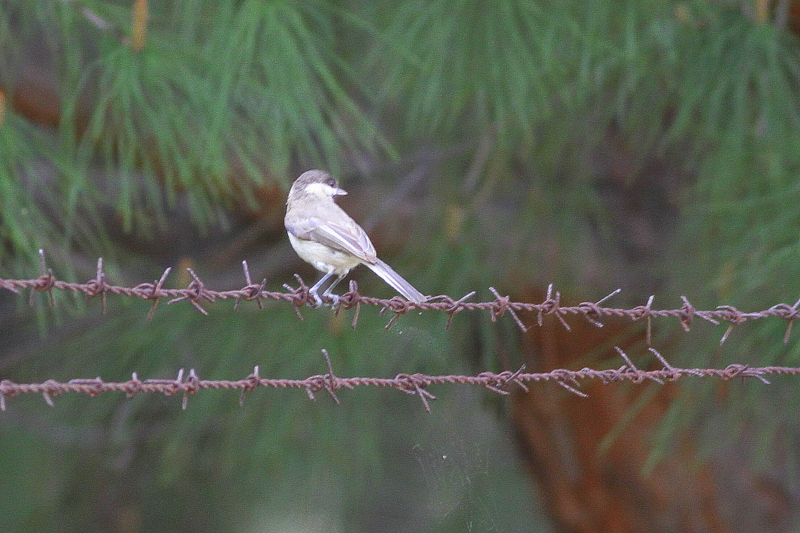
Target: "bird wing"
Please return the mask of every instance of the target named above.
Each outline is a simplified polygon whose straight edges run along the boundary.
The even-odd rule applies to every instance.
[[[310,240],[353,255],[364,261],[372,263],[377,260],[375,249],[365,231],[354,221],[348,217],[334,220],[324,220],[315,216],[301,217],[286,224],[286,229],[296,237],[300,239]]]

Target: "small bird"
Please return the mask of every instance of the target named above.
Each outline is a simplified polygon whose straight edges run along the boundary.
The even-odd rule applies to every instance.
[[[308,170],[296,179],[289,192],[284,222],[291,243],[298,256],[325,274],[309,291],[318,306],[323,303],[317,292],[331,276],[336,275],[337,279],[324,291],[323,296],[329,296],[338,302],[338,296],[331,294],[332,289],[357,265],[364,264],[407,299],[416,303],[424,302],[426,297],[398,274],[387,264],[378,258],[374,247],[365,231],[343,210],[335,203],[334,198],[348,193],[338,187],[337,181],[328,173],[320,170]]]

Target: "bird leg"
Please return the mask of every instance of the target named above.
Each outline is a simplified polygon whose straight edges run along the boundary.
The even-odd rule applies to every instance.
[[[319,281],[312,286],[309,290],[309,294],[313,297],[317,307],[321,306],[323,302],[319,295],[317,293],[320,288],[334,273],[326,273],[321,277]],[[330,289],[329,287],[324,294],[323,292],[323,296],[327,296]]]
[[[333,281],[329,287],[324,291],[323,296],[332,298],[332,305],[335,306],[338,304],[340,297],[339,295],[333,294],[331,293],[335,286],[342,280],[344,276],[342,275],[337,277],[337,279]]]

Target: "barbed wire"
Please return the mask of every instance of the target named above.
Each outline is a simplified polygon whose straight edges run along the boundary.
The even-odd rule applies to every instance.
[[[755,378],[768,385],[767,375],[799,375],[800,368],[775,366],[759,367],[737,364],[732,364],[723,369],[676,368],[671,366],[653,347],[649,349],[664,367],[656,370],[639,370],[621,348],[614,347],[625,362],[620,368],[600,370],[588,368],[578,370],[556,369],[548,372],[526,373],[524,365],[518,371],[484,372],[477,375],[452,375],[400,374],[392,378],[358,377],[340,377],[334,374],[327,350],[322,350],[328,369],[326,374],[310,376],[304,379],[265,378],[260,376],[258,365],[246,378],[235,380],[201,380],[193,368],[185,376],[182,368],[175,379],[153,379],[141,380],[135,372],[130,380],[123,382],[105,382],[99,377],[92,379],[75,379],[65,382],[50,380],[40,383],[15,383],[9,380],[0,380],[0,410],[6,411],[6,400],[28,394],[41,394],[48,405],[54,407],[53,398],[69,392],[94,396],[108,392],[124,392],[129,399],[140,393],[162,393],[168,396],[183,394],[182,408],[186,410],[189,396],[211,389],[241,390],[240,405],[244,403],[245,394],[258,388],[303,389],[311,400],[316,400],[315,393],[325,390],[338,405],[337,390],[366,386],[393,388],[408,394],[418,396],[427,412],[431,412],[429,401],[437,398],[427,390],[430,385],[447,384],[464,384],[482,387],[502,395],[508,395],[512,385],[525,392],[529,390],[526,384],[533,382],[554,382],[580,397],[588,397],[578,389],[581,381],[598,380],[604,384],[626,381],[638,383],[648,380],[661,384],[690,376],[719,378],[727,381],[736,378]]]
[[[336,391],[361,386],[390,387],[419,397],[426,410],[430,412],[429,400],[436,399],[427,389],[433,384],[465,384],[482,387],[500,394],[510,394],[511,387],[526,391],[530,382],[553,382],[580,396],[587,396],[578,389],[582,380],[598,380],[605,384],[624,381],[639,383],[648,380],[663,384],[689,376],[726,379],[755,377],[767,385],[766,375],[799,375],[800,368],[775,366],[761,367],[733,364],[721,369],[672,367],[651,345],[651,318],[676,318],[687,332],[696,316],[712,324],[729,323],[719,343],[723,344],[733,327],[746,321],[776,317],[787,321],[784,343],[788,341],[794,319],[800,317],[800,300],[792,306],[782,303],[761,311],[743,312],[732,306],[720,306],[711,310],[697,310],[686,297],[681,297],[683,305],[675,309],[653,309],[654,296],[650,296],[646,304],[627,309],[608,307],[601,305],[621,291],[616,290],[598,301],[569,306],[561,304],[561,295],[549,285],[545,300],[540,303],[516,302],[489,287],[496,299],[485,302],[469,302],[475,290],[458,299],[443,295],[432,297],[421,303],[410,302],[396,296],[388,300],[360,295],[355,281],[350,281],[349,291],[334,300],[327,297],[325,302],[336,310],[355,308],[352,327],[357,325],[361,305],[372,305],[394,314],[386,326],[387,330],[402,315],[413,310],[441,311],[449,315],[445,328],[449,328],[455,315],[463,311],[487,310],[493,322],[508,313],[523,332],[528,330],[517,312],[533,312],[540,327],[545,316],[554,315],[567,331],[571,329],[565,318],[569,316],[579,316],[597,327],[603,327],[603,318],[624,317],[633,321],[646,320],[647,326],[646,345],[662,365],[660,370],[639,370],[620,347],[614,348],[625,363],[618,368],[569,370],[557,369],[546,372],[527,373],[524,366],[516,371],[484,372],[474,376],[455,375],[400,374],[392,378],[354,377],[342,378],[334,374],[327,351],[323,351],[329,372],[301,379],[262,378],[257,365],[249,376],[236,380],[201,380],[193,368],[185,375],[182,368],[175,379],[140,379],[135,372],[130,380],[122,382],[106,382],[99,377],[92,379],[73,379],[63,383],[52,379],[39,383],[18,383],[5,379],[0,381],[0,410],[6,410],[6,400],[28,394],[40,394],[51,407],[55,397],[72,391],[93,396],[118,390],[131,397],[139,393],[183,394],[184,410],[190,395],[206,389],[241,389],[240,404],[246,393],[258,388],[303,389],[313,401],[317,392],[324,390],[339,404]],[[164,288],[172,268],[167,268],[158,280],[129,287],[108,283],[102,258],[98,259],[95,277],[83,283],[58,280],[46,264],[44,252],[40,249],[40,276],[29,279],[0,279],[0,288],[16,293],[29,288],[31,305],[37,293],[47,293],[51,305],[55,305],[54,290],[85,294],[89,298],[100,296],[102,313],[106,313],[107,295],[113,294],[153,301],[146,319],[151,320],[160,300],[169,298],[167,305],[187,301],[202,314],[208,314],[202,304],[231,299],[235,300],[234,310],[238,309],[241,300],[255,301],[261,309],[265,299],[291,303],[301,321],[300,307],[318,307],[304,282],[297,274],[298,287],[284,286],[287,292],[266,291],[266,279],[254,284],[246,261],[242,262],[245,284],[242,288],[230,290],[211,290],[191,268],[186,268],[192,279],[186,288]]]
[[[780,303],[764,310],[745,312],[733,306],[723,305],[710,310],[697,310],[685,296],[681,296],[682,307],[670,309],[656,309],[652,307],[654,296],[650,296],[646,304],[628,308],[607,307],[602,304],[619,293],[619,288],[596,302],[583,302],[576,305],[562,305],[560,293],[549,285],[544,302],[536,303],[511,301],[510,297],[500,295],[494,287],[489,288],[496,299],[484,302],[467,301],[477,293],[473,291],[457,299],[444,295],[433,296],[420,303],[411,302],[396,296],[390,299],[376,298],[360,294],[356,282],[350,280],[349,291],[334,299],[323,297],[327,305],[333,305],[336,312],[342,309],[355,309],[351,327],[357,327],[361,305],[381,306],[381,313],[390,312],[394,314],[385,326],[388,330],[400,316],[414,310],[439,311],[449,315],[445,328],[449,328],[455,315],[464,311],[489,311],[490,320],[494,321],[508,313],[522,332],[529,330],[517,313],[527,312],[536,314],[536,324],[542,325],[544,317],[554,315],[567,331],[571,329],[565,317],[579,316],[598,327],[603,327],[602,318],[625,317],[633,321],[646,320],[647,327],[646,342],[651,345],[652,318],[673,318],[679,321],[684,330],[689,331],[695,317],[714,324],[729,323],[728,327],[719,342],[724,343],[734,326],[747,321],[770,318],[779,318],[787,321],[783,344],[788,342],[794,320],[800,317],[800,299],[793,305]],[[47,266],[43,251],[39,249],[40,265],[40,276],[30,279],[0,279],[0,288],[16,293],[29,288],[31,306],[37,293],[47,292],[51,306],[55,303],[53,290],[85,294],[88,298],[100,296],[102,313],[106,312],[106,295],[111,294],[153,301],[146,319],[151,320],[161,299],[169,299],[168,305],[186,301],[204,315],[208,314],[202,304],[231,299],[235,300],[234,311],[239,308],[241,300],[254,301],[263,309],[263,300],[275,300],[291,303],[299,319],[303,319],[299,309],[304,306],[317,307],[308,287],[299,275],[295,275],[299,287],[283,286],[287,293],[265,290],[266,278],[259,283],[253,283],[247,261],[242,262],[245,285],[239,289],[225,290],[209,289],[193,269],[186,268],[192,279],[186,288],[164,288],[172,268],[166,268],[159,280],[130,287],[119,286],[108,282],[104,269],[102,257],[98,259],[95,277],[83,283],[58,280]]]

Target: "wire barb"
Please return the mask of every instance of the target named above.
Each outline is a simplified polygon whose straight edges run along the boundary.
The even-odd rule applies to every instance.
[[[325,376],[326,380],[326,384],[325,388],[328,392],[337,405],[341,404],[339,400],[334,391],[338,388],[338,379],[334,374],[331,361],[327,350],[323,348],[321,351],[324,357],[328,371],[328,374]]]
[[[145,291],[142,297],[144,299],[153,301],[149,312],[147,316],[147,322],[151,321],[157,307],[163,286],[168,276],[171,271],[171,267],[166,268],[161,277],[155,284],[144,284],[137,287],[144,291],[150,290],[148,295]]]
[[[101,312],[104,316],[107,310],[106,305],[106,279],[103,267],[103,258],[101,257],[97,260],[96,275],[94,279],[88,281],[86,285],[89,285],[86,295],[87,299],[101,295]]]
[[[48,292],[48,300],[51,307],[55,307],[55,302],[52,290],[56,285],[56,279],[51,269],[47,268],[44,251],[42,248],[38,250],[40,266],[40,276],[34,280],[29,280],[34,282],[30,284],[31,290],[29,301],[31,308],[34,304],[35,292]]]
[[[800,305],[800,299],[791,308],[793,315],[788,320],[787,327],[784,335],[783,342],[785,346],[788,342],[791,332],[794,319],[797,312],[798,305]],[[773,308],[778,307],[785,304],[779,304]]]
[[[202,314],[208,317],[208,312],[199,304],[199,300],[203,299],[208,301],[213,302],[213,295],[206,291],[204,283],[194,271],[194,270],[188,267],[186,269],[193,279],[189,284],[185,293],[169,301],[166,305],[170,305],[179,302],[188,300],[192,306]]]
[[[511,300],[509,296],[502,297],[493,286],[488,289],[494,294],[496,298],[495,302],[496,306],[491,309],[491,320],[494,322],[507,311],[510,313],[516,324],[524,334],[528,329],[521,321],[511,305]]]

